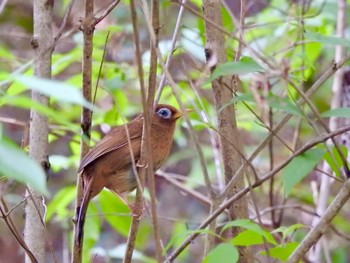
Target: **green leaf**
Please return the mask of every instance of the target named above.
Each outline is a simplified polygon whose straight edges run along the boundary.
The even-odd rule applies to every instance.
[[[297,116],[303,116],[303,114],[301,110],[293,103],[287,98],[281,98],[274,95],[270,94],[268,98],[267,97],[268,104],[271,108],[278,109]]]
[[[98,215],[99,213],[98,209],[97,209],[95,204],[92,202],[89,203],[88,209],[84,227],[84,231],[83,252],[83,263],[87,263],[91,262],[90,251],[98,240],[99,240],[101,232],[101,221]]]
[[[239,258],[239,254],[238,251],[235,246],[232,245],[228,243],[224,243],[220,244],[210,251],[203,261],[203,263],[218,263],[216,262],[225,263],[233,263],[238,262]]]
[[[272,233],[280,233],[278,232],[282,233],[283,237],[283,239],[285,239],[290,236],[289,235],[295,231],[300,228],[305,227],[303,224],[294,224],[288,227],[284,226],[282,226],[272,231]]]
[[[283,262],[287,261],[288,258],[296,248],[299,244],[298,242],[291,242],[289,243],[288,243],[269,249],[269,256],[282,261]],[[261,254],[265,256],[267,256],[266,251],[262,251]]]
[[[350,116],[350,108],[336,108],[322,113],[321,116],[322,117],[326,118],[327,117],[334,117],[345,118],[349,118]]]
[[[76,186],[74,185],[72,186],[68,186],[61,189],[56,193],[54,197],[49,203],[47,206],[46,221],[48,222],[52,217],[55,213],[61,220],[64,220],[70,215],[73,213],[71,208],[67,207],[73,202],[76,196]]]
[[[183,238],[178,238],[178,237],[182,235],[183,237],[183,233],[188,233],[186,232],[188,229],[188,224],[180,221],[178,222],[174,222],[174,226],[172,227],[170,236],[171,238],[166,246],[164,250],[167,251],[171,246],[173,247],[177,247],[181,245],[183,241]],[[189,250],[185,250],[179,255],[178,260],[179,262],[184,261],[185,257],[186,259],[190,253],[190,251]],[[173,238],[174,237],[175,237],[177,238]]]
[[[264,237],[268,242],[273,244],[277,244],[273,236],[267,231],[261,228],[259,225],[248,219],[240,219],[238,220],[230,221],[222,228],[221,232],[222,232],[228,228],[233,227],[240,227],[246,229],[250,231],[244,231],[238,234],[233,240],[233,244],[236,245],[244,245],[248,244],[249,246],[249,241],[251,241],[255,244],[259,244],[263,243],[263,241],[262,237]],[[253,237],[253,236],[250,237],[249,235],[254,235],[255,239],[255,241]],[[248,240],[245,239],[247,238]]]
[[[0,97],[0,106],[5,105],[10,105],[22,108],[29,109],[31,108],[37,111],[37,112],[47,116],[54,121],[63,125],[64,125],[70,129],[75,132],[79,132],[80,129],[78,125],[74,124],[67,118],[65,114],[57,114],[57,111],[56,111],[49,107],[32,100],[31,98],[25,96],[21,96],[17,95],[18,96],[4,96]]]
[[[317,42],[324,44],[333,45],[339,45],[347,47],[350,47],[350,43],[348,39],[338,37],[330,36],[325,36],[318,33],[317,32],[307,31],[305,34],[305,38],[312,41]]]
[[[269,243],[276,244],[276,242],[271,234],[270,233],[271,237],[269,239],[265,239],[264,241],[264,235],[262,235],[252,230],[245,230],[241,232],[231,240],[231,242],[233,245],[240,246],[249,246],[263,244],[265,241]]]
[[[215,236],[218,237],[215,233],[210,231],[206,229],[197,229],[193,230],[186,230],[180,233],[173,235],[169,241],[164,249],[166,251],[172,246],[178,242],[180,238],[185,238],[185,237],[195,233],[204,234],[210,234]]]
[[[331,168],[332,170],[337,176],[341,176],[340,171],[339,169],[342,167],[342,163],[343,163],[339,153],[336,147],[332,147],[332,156],[327,150],[325,153],[323,157],[325,161],[326,161]],[[344,157],[347,158],[348,154],[348,152],[347,147],[343,146],[344,145],[339,145],[340,150],[341,150]]]
[[[284,168],[283,173],[283,178],[282,178],[286,196],[289,195],[293,187],[301,181],[306,175],[313,170],[313,169],[319,162],[323,157],[325,150],[315,148],[309,150],[306,152],[297,156]]]
[[[240,61],[238,62],[228,62],[221,64],[218,65],[215,69],[208,81],[209,82],[210,82],[222,76],[229,76],[237,74],[244,74],[263,71],[264,69],[250,57],[242,57]]]
[[[237,96],[233,97],[230,101],[224,104],[219,110],[220,113],[224,108],[225,108],[230,105],[234,104],[234,103],[243,101],[244,102],[255,102],[254,98],[252,94],[248,94],[240,93],[242,94],[237,94]]]
[[[80,105],[90,109],[97,109],[92,104],[85,100],[80,91],[75,87],[65,83],[58,81],[30,76],[17,75],[17,76],[12,77],[17,81],[21,83],[27,87],[42,93],[47,96],[52,97],[62,102],[65,102]]]
[[[22,183],[27,184],[36,191],[47,196],[50,194],[47,189],[46,180],[46,176],[42,168],[38,163],[34,161],[25,153],[14,144],[2,138],[0,140],[0,173],[6,177],[11,178]]]
[[[109,191],[105,190],[100,193],[98,197],[100,204],[106,220],[112,227],[116,231],[124,236],[128,235],[131,222],[131,216],[129,207],[115,195]]]

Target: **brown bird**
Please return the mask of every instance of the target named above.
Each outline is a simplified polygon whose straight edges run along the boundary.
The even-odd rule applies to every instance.
[[[124,192],[133,191],[137,186],[136,179],[133,167],[132,155],[136,165],[140,157],[143,123],[143,114],[141,114],[125,125],[119,126],[113,129],[94,147],[86,154],[81,163],[78,171],[82,177],[82,186],[83,196],[81,205],[77,210],[77,230],[75,234],[75,243],[80,245],[83,238],[83,228],[88,205],[89,201],[94,197],[99,194],[104,187],[119,195]],[[154,172],[164,163],[170,152],[172,144],[176,121],[182,116],[182,113],[172,106],[163,104],[158,104],[151,119],[150,137],[151,141],[151,150]],[[126,130],[128,130],[129,136]],[[130,151],[131,146],[132,153]]]

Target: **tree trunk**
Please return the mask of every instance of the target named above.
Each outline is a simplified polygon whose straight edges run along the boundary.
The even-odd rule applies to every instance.
[[[220,142],[220,148],[223,164],[226,183],[230,182],[235,172],[242,164],[241,158],[238,151],[241,147],[239,141],[234,105],[230,105],[226,107],[221,108],[233,98],[232,90],[236,90],[238,81],[238,77],[234,77],[232,82],[229,77],[222,77],[212,81],[212,88],[214,93],[215,105],[217,112],[217,119]],[[225,45],[225,38],[223,33],[219,30],[214,25],[222,26],[222,22],[221,5],[219,0],[203,0],[203,12],[205,19],[205,25],[207,42],[205,51],[207,62],[211,63],[213,60],[216,65],[227,62],[227,55]],[[247,199],[244,197],[231,205],[229,209],[230,220],[234,220],[244,218],[248,218]],[[244,179],[242,175],[241,177],[234,179],[236,180],[227,197],[234,195],[244,188]],[[240,258],[240,262],[251,262],[248,249],[244,247],[239,247]],[[232,235],[235,236],[240,232],[240,228],[232,228]],[[215,65],[211,70],[212,72],[215,68]]]
[[[53,39],[52,34],[52,13],[53,1],[41,0],[35,0],[33,6],[34,28],[34,34],[31,43],[35,55],[34,70],[34,75],[43,78],[51,78],[51,60]],[[26,195],[31,195],[28,199],[25,210],[25,219],[24,238],[29,248],[36,258],[38,262],[45,262],[45,248],[46,240],[45,236],[44,220],[45,208],[43,198],[32,190],[30,188]],[[48,122],[47,117],[40,114],[31,109],[29,152],[30,157],[42,165],[45,171],[49,170],[48,153]],[[49,105],[49,99],[36,91],[32,91],[32,99],[35,101],[44,105]],[[28,256],[26,256],[25,262],[32,262]]]

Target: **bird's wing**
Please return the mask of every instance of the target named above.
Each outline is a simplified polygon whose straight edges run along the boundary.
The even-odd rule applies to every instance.
[[[80,172],[87,166],[97,159],[106,154],[110,152],[121,148],[129,143],[125,127],[121,126],[115,128],[108,133],[101,141],[86,154],[81,162],[79,167],[78,172]],[[129,130],[130,142],[136,140],[141,139],[142,135],[142,125],[143,125],[142,121],[133,121],[127,124],[128,132]]]

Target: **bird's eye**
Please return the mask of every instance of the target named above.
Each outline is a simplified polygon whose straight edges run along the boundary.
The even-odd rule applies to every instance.
[[[157,111],[157,115],[165,119],[170,119],[172,114],[171,110],[170,110],[167,108],[162,108]]]

